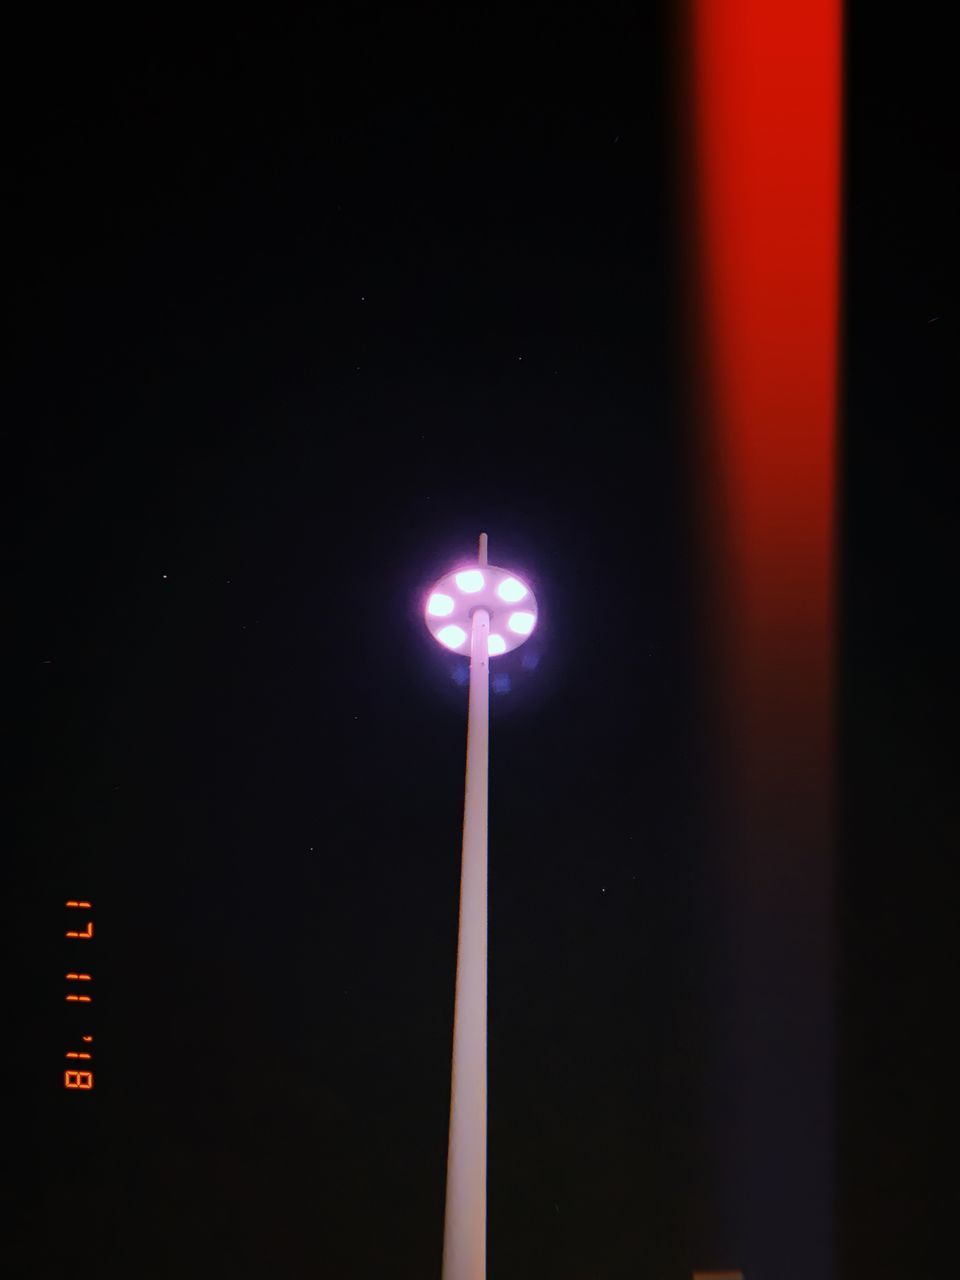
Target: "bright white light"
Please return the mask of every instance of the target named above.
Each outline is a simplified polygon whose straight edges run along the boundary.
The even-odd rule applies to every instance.
[[[475,593],[481,590],[484,585],[484,578],[482,573],[478,570],[472,569],[455,574],[455,580],[458,587],[462,592],[469,594]]]
[[[512,613],[508,620],[508,626],[515,634],[522,635],[528,635],[532,632],[535,622],[535,614],[521,611]]]
[[[436,592],[431,595],[427,604],[427,613],[432,616],[437,617],[443,617],[448,616],[453,612],[455,605],[453,598],[443,593]]]
[[[501,582],[498,588],[498,594],[503,601],[513,603],[520,601],[528,594],[527,589],[524,585],[515,578],[509,577]]]
[[[467,638],[466,632],[458,626],[454,625],[449,625],[442,628],[436,633],[437,637],[443,644],[452,649],[455,649],[461,646]]]
[[[506,643],[503,637],[497,634],[490,634],[488,640],[488,651],[491,656],[496,656],[502,654],[506,651]]]

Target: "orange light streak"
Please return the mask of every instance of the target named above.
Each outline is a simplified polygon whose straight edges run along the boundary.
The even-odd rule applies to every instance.
[[[65,998],[67,1002],[76,1002],[89,1003],[93,1000],[90,996],[84,995],[80,995],[68,994]]]
[[[83,908],[90,909],[92,906],[91,902],[79,900],[69,900],[64,904],[68,908]]]
[[[93,1088],[94,1077],[92,1071],[81,1071],[67,1069],[64,1074],[64,1083],[66,1088],[71,1089],[89,1090]]]
[[[67,931],[65,936],[69,938],[88,939],[93,937],[93,921],[88,921],[88,922],[86,931],[79,932],[77,931]]]
[[[65,975],[66,980],[91,981],[91,975],[86,973],[68,973]]]
[[[64,1055],[68,1059],[92,1059],[92,1054],[87,1052],[73,1051],[69,1051]]]

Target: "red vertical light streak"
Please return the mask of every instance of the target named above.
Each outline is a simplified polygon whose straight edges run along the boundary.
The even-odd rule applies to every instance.
[[[780,730],[787,718],[808,748],[829,733],[834,634],[836,428],[840,209],[841,24],[839,0],[694,0],[693,47],[700,282],[697,304],[703,326],[706,398],[703,409],[710,472],[701,478],[710,530],[709,565],[715,590],[713,622],[721,626],[720,678],[737,711],[739,749],[764,771],[776,766],[786,746]]]
[[[828,1276],[832,1269],[832,892],[837,433],[842,105],[842,12],[839,0],[690,0],[688,40],[696,270],[693,313],[700,359],[699,455],[710,691],[716,714],[717,775],[726,821],[720,841],[728,983],[717,1062],[717,1142],[727,1160],[724,1219],[735,1222],[727,1238],[749,1273]]]

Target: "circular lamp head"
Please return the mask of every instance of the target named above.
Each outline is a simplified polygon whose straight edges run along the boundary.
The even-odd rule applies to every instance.
[[[473,563],[461,565],[444,576],[429,589],[424,602],[424,615],[427,626],[434,638],[446,648],[465,654],[470,651],[471,615],[478,608],[486,609],[490,617],[489,655],[493,657],[508,653],[523,643],[535,628],[537,617],[536,601],[530,586],[512,572],[499,566]]]

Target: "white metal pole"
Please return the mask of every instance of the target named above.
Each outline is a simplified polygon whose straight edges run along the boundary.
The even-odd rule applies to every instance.
[[[443,1251],[443,1280],[484,1280],[486,1235],[487,1011],[487,832],[488,796],[489,678],[488,638],[490,617],[486,609],[477,608],[472,615],[466,770],[450,1114]],[[486,566],[486,535],[481,535],[479,564]]]

